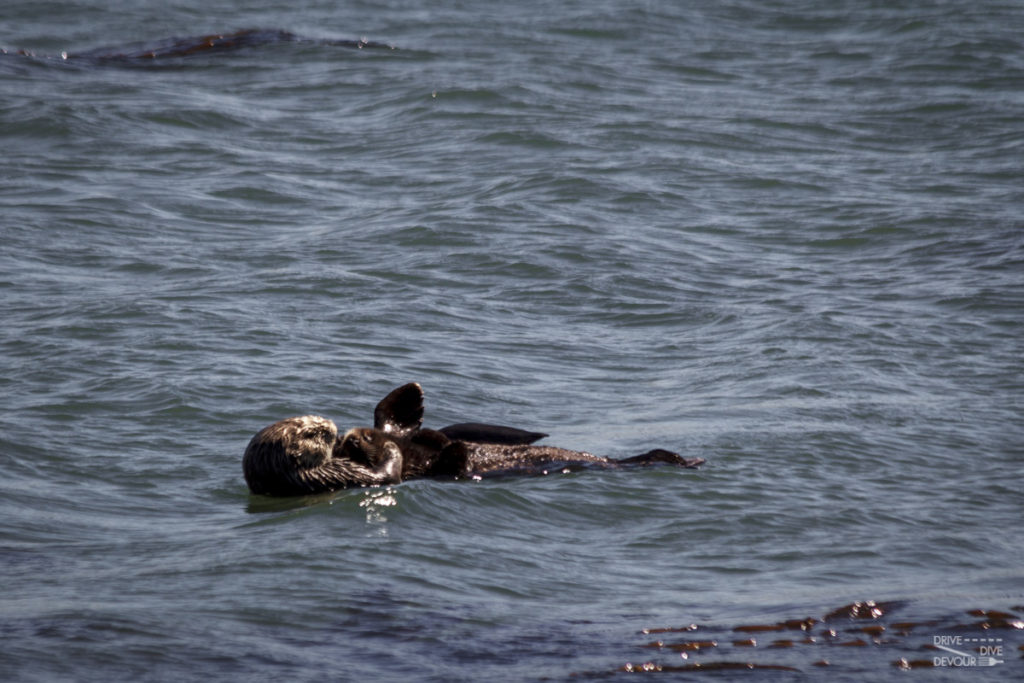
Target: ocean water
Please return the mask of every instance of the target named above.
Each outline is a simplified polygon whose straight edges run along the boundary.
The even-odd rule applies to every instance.
[[[645,671],[658,680],[1021,680],[1024,664],[1024,7],[1014,2],[663,2],[226,2],[7,2],[0,11],[0,329],[0,679],[13,681],[348,680],[616,680]],[[408,380],[425,386],[428,426],[475,419],[551,433],[547,443],[623,457],[660,446],[708,459],[701,471],[654,468],[456,482],[427,481],[280,501],[249,495],[240,470],[245,443],[261,426],[290,415],[322,413],[343,427],[370,424],[375,401]],[[150,60],[96,59],[184,37],[254,28],[289,30],[304,39]],[[396,47],[357,50],[328,42],[364,38]]]

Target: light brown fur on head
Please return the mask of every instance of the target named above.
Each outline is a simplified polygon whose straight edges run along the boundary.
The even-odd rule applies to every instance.
[[[323,464],[330,459],[334,443],[339,432],[333,420],[313,415],[285,419],[263,429],[257,436],[262,447],[274,446],[281,449],[281,455],[294,462],[296,467],[315,467]]]

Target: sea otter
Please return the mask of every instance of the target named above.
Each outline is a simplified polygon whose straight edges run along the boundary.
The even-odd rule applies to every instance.
[[[243,473],[252,493],[280,496],[308,494],[352,487],[379,486],[423,477],[480,477],[497,474],[538,473],[554,469],[589,467],[609,468],[662,463],[693,469],[703,464],[704,458],[687,458],[659,448],[623,461],[557,447],[531,445],[547,434],[482,423],[462,423],[435,430],[422,428],[423,392],[419,384],[411,382],[392,391],[374,409],[374,427],[353,428],[340,435],[333,421],[319,416],[292,417],[273,424],[259,431],[248,444],[243,459]]]
[[[219,52],[286,42],[303,42],[356,49],[395,49],[392,45],[363,39],[355,40],[318,40],[302,37],[286,30],[246,29],[230,33],[212,34],[194,37],[176,37],[157,42],[116,48],[112,47],[99,48],[81,52],[62,52],[59,59],[99,63],[141,63],[153,60],[183,57],[212,52]],[[18,54],[31,57],[37,56],[29,51],[20,49],[11,51],[0,49],[0,54]]]

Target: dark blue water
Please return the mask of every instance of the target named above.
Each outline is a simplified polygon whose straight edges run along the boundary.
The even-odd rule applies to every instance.
[[[1024,372],[1024,10],[1016,3],[727,2],[409,3],[235,3],[213,8],[190,0],[176,3],[7,3],[0,31],[0,335],[0,678],[7,680],[610,680],[646,664],[666,678],[1016,680],[1024,671]],[[428,426],[477,419],[551,433],[547,443],[621,457],[661,446],[709,461],[701,471],[654,468],[464,482],[419,481],[283,501],[249,495],[240,456],[255,431],[282,417],[316,412],[346,427],[369,424],[376,401],[408,380],[425,386]],[[251,27],[288,30],[308,39],[161,59],[111,62],[94,57],[186,36]],[[949,666],[936,642],[992,660]],[[397,48],[356,50],[323,42],[363,37]],[[880,602],[879,615],[865,609],[830,612],[865,599]],[[748,663],[769,669],[703,671]],[[900,660],[933,666],[905,674]]]

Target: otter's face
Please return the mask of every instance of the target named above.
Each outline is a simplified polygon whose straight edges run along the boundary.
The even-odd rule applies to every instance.
[[[286,459],[292,462],[300,469],[313,468],[324,464],[331,458],[334,445],[337,438],[337,428],[333,421],[319,416],[309,415],[282,420],[264,429],[259,435],[267,445],[273,444],[283,453]]]
[[[338,441],[334,450],[334,457],[357,463],[387,477],[389,481],[396,482],[401,481],[401,470],[402,456],[400,447],[384,430],[367,427],[357,427],[347,431]]]
[[[382,430],[373,428],[354,428],[345,433],[338,441],[335,450],[335,457],[341,457],[366,466],[373,470],[388,471],[396,467],[400,473],[402,458],[401,449],[395,441]]]

